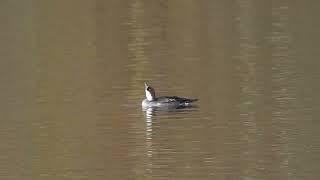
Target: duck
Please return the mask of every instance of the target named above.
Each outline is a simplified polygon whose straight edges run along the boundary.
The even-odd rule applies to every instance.
[[[146,100],[145,98],[142,102],[142,107],[145,108],[157,108],[155,107],[162,108],[160,107],[169,108],[179,108],[188,107],[192,106],[194,102],[198,101],[198,99],[193,98],[189,98],[174,96],[164,96],[156,97],[155,89],[154,88],[150,86],[145,82],[144,84],[145,86],[145,92]]]

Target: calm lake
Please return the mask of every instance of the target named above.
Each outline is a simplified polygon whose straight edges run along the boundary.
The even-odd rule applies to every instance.
[[[272,180],[295,179],[320,180],[320,42],[319,0],[304,1],[274,0],[257,1],[251,0],[215,1],[122,0],[35,1],[21,1],[5,0],[0,3],[1,30],[0,35],[0,180],[89,180],[157,179],[206,180],[217,179]],[[159,96],[164,95],[198,98],[197,106],[193,108],[170,110],[141,109],[141,101],[145,98],[144,82],[150,84]]]

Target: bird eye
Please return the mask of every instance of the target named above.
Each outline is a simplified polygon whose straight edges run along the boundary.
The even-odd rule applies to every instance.
[[[151,89],[152,88],[148,87],[147,90],[150,91]]]

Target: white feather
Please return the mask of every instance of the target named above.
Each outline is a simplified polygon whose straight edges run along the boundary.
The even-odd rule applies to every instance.
[[[146,90],[145,93],[146,91],[146,97],[148,100],[149,101],[150,101],[154,100],[154,98],[149,91]]]

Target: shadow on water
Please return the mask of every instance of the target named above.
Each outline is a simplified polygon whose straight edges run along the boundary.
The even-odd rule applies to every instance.
[[[145,113],[146,122],[147,121],[152,121],[152,117],[161,116],[167,116],[174,115],[172,116],[183,113],[188,113],[196,111],[199,109],[199,106],[195,105],[191,105],[193,106],[181,107],[174,108],[164,107],[154,107],[142,108],[142,109]],[[185,118],[182,116],[177,116],[177,118]]]

